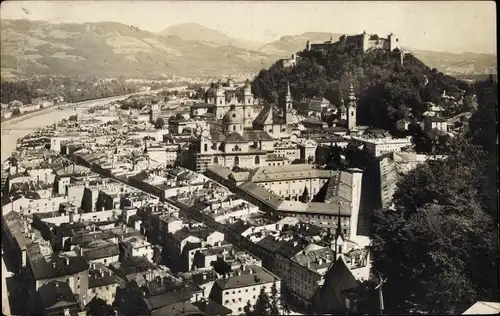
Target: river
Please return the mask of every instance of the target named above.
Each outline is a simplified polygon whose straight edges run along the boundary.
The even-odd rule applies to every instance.
[[[58,122],[72,115],[82,112],[87,109],[99,105],[104,105],[111,102],[125,99],[133,94],[131,94],[89,101],[85,101],[69,105],[62,105],[62,110],[59,110],[58,107],[53,107],[43,111],[29,115],[23,120],[19,120],[14,122],[10,121],[2,122],[1,127],[2,131],[1,136],[1,160],[2,162],[9,157],[16,148],[17,139],[25,136],[31,133],[38,128],[41,128]],[[153,94],[162,90],[155,90],[138,93],[136,94]],[[73,106],[77,107],[74,111]]]

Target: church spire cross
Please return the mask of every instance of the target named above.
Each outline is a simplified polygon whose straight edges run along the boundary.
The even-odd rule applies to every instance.
[[[286,96],[291,96],[290,88],[288,79],[287,82]]]

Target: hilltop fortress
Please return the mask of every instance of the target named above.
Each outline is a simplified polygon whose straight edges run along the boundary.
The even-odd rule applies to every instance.
[[[283,68],[287,68],[294,67],[300,58],[312,54],[314,55],[319,54],[325,54],[326,52],[336,48],[343,48],[349,45],[354,44],[358,46],[362,51],[363,53],[373,49],[383,49],[390,52],[396,50],[397,54],[396,55],[400,60],[401,65],[403,65],[403,60],[406,52],[402,51],[401,49],[399,40],[393,33],[389,34],[387,38],[382,38],[375,34],[368,34],[364,31],[362,34],[354,35],[345,35],[340,36],[338,41],[333,41],[332,36],[329,41],[321,43],[312,43],[307,40],[305,50],[292,55],[291,58],[285,58],[277,61],[277,65]]]
[[[342,35],[337,42],[334,42],[332,37],[330,40],[323,43],[319,43],[313,44],[308,41],[306,45],[306,51],[320,51],[329,50],[333,48],[338,46],[345,47],[350,44],[355,44],[359,46],[363,52],[373,49],[383,49],[387,50],[391,52],[395,49],[399,49],[400,47],[399,40],[393,33],[389,34],[387,38],[382,38],[375,34],[368,34],[364,31],[362,34],[356,35]]]

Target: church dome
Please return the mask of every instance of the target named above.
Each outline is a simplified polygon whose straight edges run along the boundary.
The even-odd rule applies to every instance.
[[[234,105],[232,105],[230,110],[223,116],[223,122],[227,124],[242,124],[244,121],[244,117],[242,111],[240,110],[235,109]]]
[[[209,97],[215,97],[216,95],[216,91],[217,91],[215,87],[213,87],[213,86],[209,88],[206,92],[206,96]]]

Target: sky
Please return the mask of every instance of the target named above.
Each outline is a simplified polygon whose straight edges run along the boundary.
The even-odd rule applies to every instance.
[[[457,52],[472,52],[496,54],[496,3],[491,1],[318,1],[151,1],[5,1],[1,2],[0,19],[20,19],[43,20],[55,23],[74,23],[111,21],[134,25],[142,29],[154,32],[158,32],[172,25],[183,23],[197,23],[237,38],[264,43],[278,39],[285,35],[295,35],[310,31],[352,34],[364,32],[385,36],[392,32],[398,37],[402,46],[426,50]]]

